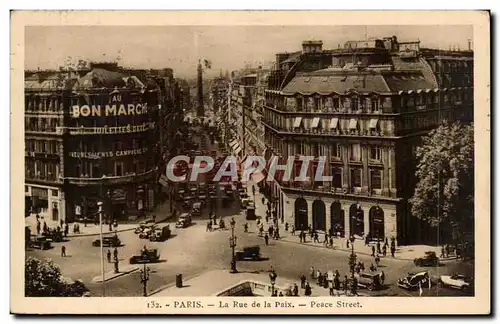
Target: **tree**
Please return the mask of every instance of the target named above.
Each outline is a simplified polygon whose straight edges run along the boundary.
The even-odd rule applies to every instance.
[[[461,242],[474,232],[474,132],[473,125],[463,125],[459,123],[450,124],[444,123],[424,137],[421,146],[416,149],[416,157],[418,162],[416,172],[417,182],[413,196],[410,200],[412,214],[433,227],[441,227],[451,232],[454,243]]]
[[[27,257],[25,264],[25,297],[77,297],[81,296],[89,290],[79,281],[69,283],[62,278],[60,268],[49,259],[41,260],[31,257]]]

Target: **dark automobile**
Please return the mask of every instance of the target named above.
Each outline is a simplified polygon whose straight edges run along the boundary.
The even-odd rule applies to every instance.
[[[49,231],[42,233],[42,236],[54,242],[62,242],[63,240],[63,233],[60,229],[59,231],[55,230],[49,230]]]
[[[31,239],[29,243],[29,247],[38,249],[43,250],[50,249],[51,247],[51,241],[44,237],[35,237]]]
[[[161,228],[156,228],[150,233],[149,238],[150,241],[164,241],[171,237],[171,233],[170,226],[168,225],[166,225]]]
[[[160,257],[160,255],[157,249],[150,249],[152,250],[147,250],[143,251],[138,255],[133,255],[129,260],[130,264],[145,263],[149,263],[158,262]]]
[[[398,286],[405,289],[410,290],[415,290],[420,288],[418,287],[424,287],[429,286],[430,277],[428,272],[420,272],[418,273],[410,273],[405,277],[399,279],[398,282]]]
[[[436,254],[436,253],[432,251],[427,251],[429,252],[425,252],[425,256],[421,258],[416,258],[413,263],[417,266],[422,267],[431,267],[438,266],[439,264],[439,259]]]
[[[118,236],[114,235],[114,236],[103,237],[103,246],[108,247],[117,247],[121,245],[121,241],[119,240]],[[92,245],[97,247],[100,246],[100,239],[96,239],[98,240],[93,241]]]
[[[256,220],[257,218],[255,212],[255,208],[253,207],[248,207],[246,210],[246,220]]]
[[[381,273],[367,273],[361,272],[363,273],[356,274],[357,284],[358,282],[358,287],[367,289],[371,291],[374,290],[378,290],[382,288],[381,279]]]
[[[260,260],[261,256],[260,255],[260,247],[258,246],[247,246],[249,247],[244,247],[242,251],[237,251],[235,255],[237,260]]]

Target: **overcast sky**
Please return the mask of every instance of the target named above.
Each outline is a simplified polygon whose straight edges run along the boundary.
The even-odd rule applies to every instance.
[[[47,68],[57,69],[69,57],[75,60],[82,59],[89,61],[113,61],[120,57],[120,65],[128,67],[153,68],[171,67],[177,77],[190,77],[195,75],[198,58],[208,59],[213,62],[210,74],[218,74],[220,69],[230,71],[240,69],[247,63],[256,66],[274,60],[274,53],[300,50],[302,40],[322,40],[326,49],[337,48],[338,44],[350,40],[365,39],[365,30],[368,37],[383,37],[395,35],[401,40],[421,40],[421,47],[440,47],[448,50],[450,45],[466,49],[473,34],[472,26],[465,25],[457,26],[440,26],[366,26],[259,26],[167,26],[163,27],[153,26],[100,26],[26,27],[25,65],[26,69]]]

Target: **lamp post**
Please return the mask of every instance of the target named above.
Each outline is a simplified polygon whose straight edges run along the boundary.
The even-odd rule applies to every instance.
[[[230,273],[237,273],[235,253],[235,249],[237,242],[237,237],[234,235],[235,223],[234,217],[230,222],[231,229],[230,246],[232,250],[231,268]]]
[[[269,274],[270,281],[272,290],[272,292],[271,296],[275,296],[278,294],[275,294],[275,286],[277,275],[275,271],[276,270],[272,270]]]
[[[119,273],[119,260],[117,255],[115,255],[114,260],[114,271],[116,274]]]
[[[102,289],[102,295],[104,298],[105,294],[105,280],[104,261],[104,257],[103,236],[102,224],[103,212],[103,204],[102,200],[97,202],[98,208],[99,219],[100,237],[100,248],[101,268]]]
[[[112,203],[111,198],[112,200],[112,195],[111,190],[108,190],[106,195],[108,207],[108,216],[109,228],[109,232],[113,231],[112,230],[113,217],[112,216]]]
[[[149,276],[150,270],[150,268],[146,267],[146,265],[144,262],[144,269],[142,270],[140,270],[140,276],[141,282],[143,286],[143,296],[146,297],[147,297],[147,283],[149,280],[150,274]]]

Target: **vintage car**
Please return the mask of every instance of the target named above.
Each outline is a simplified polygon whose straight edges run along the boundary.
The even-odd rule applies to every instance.
[[[144,232],[149,230],[151,226],[155,225],[153,224],[146,224],[142,222],[140,222],[138,227],[135,228],[134,231],[135,234],[140,234]]]
[[[180,215],[178,220],[175,225],[176,228],[185,228],[191,225],[192,222],[191,215],[187,213],[184,213]]]
[[[251,207],[248,207],[246,210],[246,220],[256,220],[257,218],[256,214],[255,213],[255,208]]]
[[[425,256],[421,258],[418,258],[414,259],[414,263],[416,266],[423,267],[431,267],[438,266],[439,264],[439,259],[434,251],[427,251]]]
[[[193,204],[191,214],[193,216],[197,216],[201,215],[202,211],[202,203],[198,202],[194,203]]]
[[[153,249],[149,250],[141,251],[141,253],[137,255],[133,255],[129,260],[129,263],[132,264],[143,263],[147,263],[158,262],[160,257],[160,255],[157,249]]]
[[[121,242],[116,234],[112,236],[107,236],[103,237],[103,246],[106,247],[117,247],[121,245]],[[99,239],[92,241],[92,246],[98,247],[99,245],[100,247],[100,239]]]
[[[38,236],[39,237],[36,236],[32,237],[29,243],[29,247],[38,249],[42,250],[46,250],[51,248],[52,247],[51,242],[52,241],[44,237]]]
[[[63,232],[60,230],[58,231],[54,229],[52,229],[50,230],[42,233],[42,236],[49,240],[50,240],[53,242],[62,242],[63,240]]]
[[[378,290],[382,288],[383,287],[381,281],[381,273],[376,273],[362,272],[358,274],[355,274],[355,278],[357,279],[357,283],[359,288],[363,288],[367,289],[371,291],[374,290]]]
[[[429,286],[429,281],[431,280],[428,272],[421,272],[417,273],[408,273],[408,275],[398,280],[398,286],[404,289],[411,290],[415,290],[419,288],[419,283],[421,287],[424,287]]]
[[[459,289],[465,292],[472,291],[473,289],[473,279],[464,275],[456,274],[452,275],[441,275],[438,281],[438,285],[442,287],[448,287],[456,289]]]
[[[149,240],[153,242],[154,241],[164,241],[171,237],[171,233],[170,226],[168,225],[166,225],[160,228],[155,228],[149,235]]]
[[[244,198],[240,199],[240,207],[243,209],[247,208],[248,205],[251,200],[251,199],[247,197],[248,198]]]
[[[139,238],[142,239],[148,239],[150,236],[154,231],[156,227],[157,226],[151,226],[144,228],[144,230],[143,231],[139,233]]]
[[[242,261],[245,260],[259,260],[261,259],[260,252],[260,247],[258,246],[250,246],[242,248],[242,251],[237,251],[235,254],[236,260]]]

